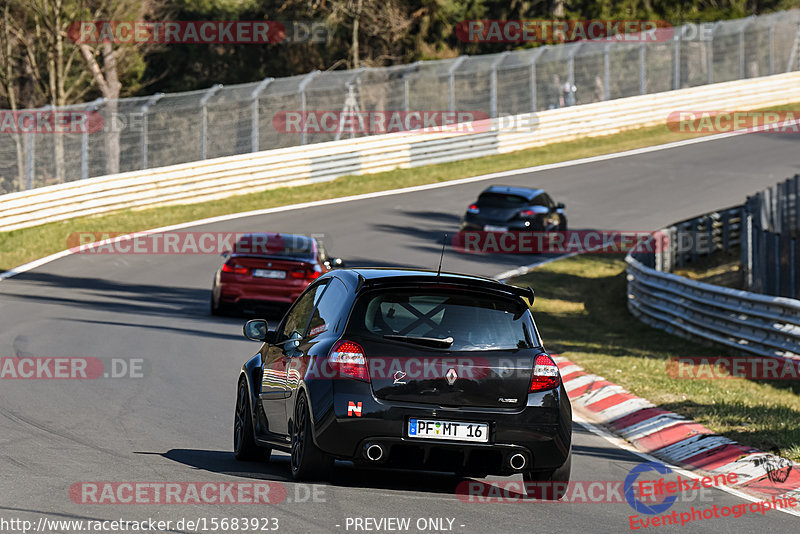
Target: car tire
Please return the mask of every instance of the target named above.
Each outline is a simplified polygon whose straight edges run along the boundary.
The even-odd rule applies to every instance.
[[[558,231],[562,232],[566,232],[568,227],[567,226],[567,221],[566,219],[562,217],[560,222],[558,226]]]
[[[295,480],[304,481],[326,478],[329,470],[332,465],[332,459],[316,446],[313,440],[311,419],[306,394],[301,392],[295,407],[295,414],[291,434],[291,449],[290,468],[292,476]]]
[[[252,421],[252,415],[250,406],[248,389],[244,380],[240,380],[237,392],[237,402],[234,420],[234,455],[237,460],[244,461],[268,461],[271,454],[271,449],[259,447],[255,442],[255,438]]]
[[[559,467],[554,470],[542,471],[529,471],[523,472],[523,477],[525,484],[525,490],[528,497],[543,500],[561,500],[566,494],[571,475],[571,460],[572,456],[570,451],[566,461]]]
[[[228,305],[222,304],[215,300],[212,292],[210,300],[210,311],[211,315],[216,316],[226,316],[230,315],[231,311]]]

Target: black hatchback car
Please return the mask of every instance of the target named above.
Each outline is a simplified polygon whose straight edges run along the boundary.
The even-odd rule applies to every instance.
[[[529,307],[534,292],[481,277],[424,271],[383,269],[342,269],[324,274],[304,291],[275,330],[268,330],[266,320],[251,320],[243,327],[246,338],[264,342],[259,352],[243,365],[238,383],[234,436],[235,457],[242,460],[268,459],[272,449],[291,453],[291,473],[297,480],[323,477],[335,458],[363,464],[453,472],[471,476],[522,474],[527,481],[566,481],[570,480],[572,411],[556,365],[544,348]]]
[[[485,189],[474,203],[469,206],[461,221],[461,231],[505,232],[525,230],[536,231],[567,231],[567,220],[564,203],[555,203],[544,190],[524,187],[495,185]]]

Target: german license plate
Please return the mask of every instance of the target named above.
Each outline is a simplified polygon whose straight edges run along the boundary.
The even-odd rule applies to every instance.
[[[408,437],[413,438],[452,440],[478,442],[488,442],[488,424],[484,423],[473,423],[433,420],[416,419],[411,418],[408,424]]]
[[[500,226],[489,225],[485,225],[484,227],[484,231],[491,232],[508,232],[508,227]]]
[[[275,279],[286,279],[286,272],[281,270],[274,270],[258,269],[253,270],[253,276],[256,277]]]

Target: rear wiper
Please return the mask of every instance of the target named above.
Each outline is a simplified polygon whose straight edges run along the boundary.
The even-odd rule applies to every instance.
[[[429,346],[446,348],[451,346],[455,340],[451,337],[445,338],[443,339],[427,337],[419,337],[390,334],[382,336],[386,339],[388,339]]]

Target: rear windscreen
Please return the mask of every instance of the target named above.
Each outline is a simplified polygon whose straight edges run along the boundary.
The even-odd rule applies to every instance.
[[[262,255],[274,257],[281,257],[305,259],[312,259],[314,256],[314,245],[312,239],[304,236],[273,234],[248,234],[239,239],[234,246],[234,253],[239,254]]]
[[[524,304],[509,299],[493,297],[480,293],[417,289],[407,290],[374,291],[361,297],[350,320],[349,330],[362,334],[419,337],[442,339],[453,337],[453,343],[449,350],[484,350],[529,348],[538,345],[527,308]]]
[[[478,197],[477,205],[481,207],[495,207],[510,208],[524,206],[528,201],[523,197],[511,194],[491,193],[483,193]]]

